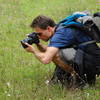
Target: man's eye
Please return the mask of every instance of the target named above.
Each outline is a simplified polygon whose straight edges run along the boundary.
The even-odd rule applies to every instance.
[[[41,36],[42,33],[39,33],[36,35]]]

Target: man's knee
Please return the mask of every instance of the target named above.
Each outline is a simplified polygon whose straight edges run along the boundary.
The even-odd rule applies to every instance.
[[[67,61],[70,62],[68,61],[73,61],[75,56],[76,50],[73,48],[63,48],[65,49],[60,49],[59,53],[61,58],[63,58],[61,59],[67,62]]]

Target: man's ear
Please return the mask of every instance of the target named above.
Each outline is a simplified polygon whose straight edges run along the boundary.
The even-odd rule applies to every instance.
[[[52,27],[48,26],[47,29],[50,33],[52,29]]]

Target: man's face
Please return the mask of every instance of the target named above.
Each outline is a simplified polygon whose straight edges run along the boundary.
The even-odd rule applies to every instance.
[[[48,26],[47,29],[42,29],[38,27],[37,27],[33,29],[37,32],[39,39],[46,41],[48,41],[52,35],[52,28]]]

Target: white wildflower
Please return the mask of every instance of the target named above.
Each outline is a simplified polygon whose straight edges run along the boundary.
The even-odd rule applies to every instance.
[[[7,96],[11,96],[11,94],[7,94]]]
[[[46,80],[45,83],[47,85],[49,85],[49,80]]]
[[[87,96],[89,96],[89,93],[87,93]]]
[[[8,91],[5,91],[5,95],[7,92]]]
[[[9,88],[10,86],[10,82],[8,82],[6,83]]]
[[[49,100],[52,100],[50,97]]]

